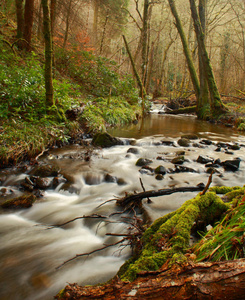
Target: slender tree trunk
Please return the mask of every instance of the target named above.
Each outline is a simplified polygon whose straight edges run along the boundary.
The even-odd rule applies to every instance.
[[[196,35],[198,44],[198,46],[202,59],[203,66],[207,82],[208,82],[209,91],[211,100],[211,111],[212,115],[219,115],[224,113],[228,111],[227,110],[221,100],[221,98],[217,87],[212,68],[208,54],[205,45],[205,38],[200,21],[200,19],[198,15],[197,8],[195,2],[195,0],[189,0],[190,2],[191,11]]]
[[[69,23],[71,11],[72,0],[69,0],[68,10],[67,11],[66,22],[66,26],[64,39],[63,44],[63,48],[67,47],[66,46],[67,41],[68,37],[69,27]]]
[[[99,12],[100,0],[93,0],[94,17],[93,18],[93,42],[95,49],[97,49],[98,37],[98,16]]]
[[[142,33],[142,82],[145,87],[147,75],[148,57],[148,29],[149,13],[149,9],[150,1],[148,0],[144,0],[143,22]]]
[[[205,72],[202,59],[201,51],[198,49],[199,68],[199,72],[200,90],[199,100],[197,104],[197,116],[202,119],[206,118],[210,113],[210,104],[209,97],[208,84],[206,79]],[[206,32],[206,18],[207,0],[199,0],[199,13],[201,25],[204,34],[204,38],[205,40]]]
[[[16,8],[17,25],[17,36],[15,36],[19,39],[23,37],[24,18],[23,13],[24,10],[23,5],[23,0],[15,0]]]
[[[43,14],[43,28],[45,43],[45,79],[46,99],[46,103],[47,107],[50,107],[54,105],[53,88],[52,64],[53,51],[52,50],[52,40],[51,27],[50,10],[48,4],[48,0],[42,0]]]
[[[28,51],[32,50],[31,49],[31,45],[32,31],[34,16],[34,0],[26,0],[25,3],[24,22],[24,26],[23,37],[25,41],[23,45],[24,48]]]
[[[39,39],[41,39],[42,35],[43,24],[42,15],[42,2],[40,2],[40,4],[38,12],[38,23],[37,34]]]
[[[140,77],[137,71],[132,55],[130,50],[126,39],[124,35],[123,34],[123,38],[127,52],[129,56],[130,60],[133,70],[135,76],[137,81],[138,86],[140,90],[140,97],[142,97],[142,110],[144,114],[144,97],[146,96],[146,92]]]
[[[107,13],[104,25],[103,30],[101,41],[99,54],[101,55],[102,53],[104,42],[106,30],[106,26],[109,18],[109,11],[107,11]]]
[[[196,71],[191,55],[186,37],[183,29],[182,24],[179,17],[176,9],[175,2],[174,0],[168,0],[171,10],[176,22],[175,24],[180,36],[182,43],[185,56],[187,61],[188,67],[192,81],[192,82],[197,100],[198,102],[200,91],[200,87],[198,77]]]

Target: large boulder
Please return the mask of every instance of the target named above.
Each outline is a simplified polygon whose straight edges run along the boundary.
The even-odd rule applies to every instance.
[[[97,133],[94,137],[92,141],[92,145],[99,147],[105,148],[117,145],[123,145],[123,142],[118,138],[114,137],[109,134],[105,132],[106,133]]]

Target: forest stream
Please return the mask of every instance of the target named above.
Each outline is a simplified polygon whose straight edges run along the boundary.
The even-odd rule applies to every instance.
[[[50,300],[68,283],[89,284],[104,282],[112,277],[131,253],[130,247],[115,246],[89,256],[82,257],[72,261],[57,269],[62,263],[79,254],[88,252],[100,248],[105,244],[115,243],[121,238],[104,235],[108,233],[122,233],[127,231],[128,225],[123,222],[120,214],[113,215],[108,222],[102,219],[80,219],[60,227],[51,227],[51,225],[61,224],[78,217],[96,214],[107,216],[119,210],[113,201],[100,206],[105,201],[119,197],[123,197],[127,192],[142,192],[141,178],[145,190],[153,190],[176,187],[195,186],[201,182],[207,183],[209,176],[206,165],[196,161],[200,155],[222,162],[241,158],[238,171],[228,171],[221,164],[213,176],[212,185],[243,186],[245,171],[245,136],[229,128],[197,120],[195,116],[175,116],[164,114],[158,114],[157,108],[142,122],[122,128],[109,129],[111,134],[122,139],[123,145],[94,150],[89,161],[84,161],[80,155],[84,150],[82,146],[74,145],[53,149],[43,155],[39,160],[59,167],[61,174],[68,174],[74,181],[68,187],[63,181],[54,189],[47,189],[42,196],[30,209],[0,210],[0,283],[0,300]],[[198,192],[186,192],[153,198],[151,204],[143,200],[144,207],[152,220],[178,208],[187,200],[192,198]],[[1,203],[8,197],[8,193],[20,194],[17,185],[29,174],[13,170],[0,170],[0,177],[4,179],[0,191],[7,190],[6,194],[0,193]],[[153,170],[161,164],[169,171],[159,181],[151,170],[136,166],[136,161],[140,158],[153,160],[149,167]],[[198,140],[192,140],[189,147],[180,147],[177,142],[183,134],[194,134],[198,136]],[[190,170],[177,170],[172,160],[180,151],[184,151],[184,161],[182,165]],[[228,147],[236,144],[240,145],[236,148]],[[8,177],[4,177],[7,171]]]

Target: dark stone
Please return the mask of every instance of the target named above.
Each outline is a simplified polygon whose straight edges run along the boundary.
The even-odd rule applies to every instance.
[[[174,173],[189,172],[193,173],[197,173],[197,171],[191,168],[185,166],[177,165],[175,168]]]
[[[214,164],[221,165],[221,161],[219,157],[218,160],[217,158],[214,162]]]
[[[127,154],[128,153],[138,154],[139,152],[138,148],[130,148],[127,150]]]
[[[178,156],[174,158],[171,160],[171,163],[175,164],[179,164],[177,165],[182,164],[183,164],[185,159],[184,160],[184,156]]]
[[[4,208],[16,208],[14,209],[23,208],[27,208],[31,207],[36,200],[36,196],[32,194],[28,195],[23,195],[19,197],[12,199],[8,200],[1,204],[1,207]]]
[[[186,135],[182,135],[181,138],[189,139],[190,140],[194,140],[198,139],[198,136],[195,134],[184,134]]]
[[[220,152],[221,151],[221,147],[217,147],[215,150],[216,152]]]
[[[225,151],[226,154],[233,155],[234,153],[232,151],[226,150]]]
[[[126,185],[127,183],[123,178],[119,178],[117,179],[117,183],[120,187],[122,185]]]
[[[156,180],[163,180],[164,176],[161,174],[157,174],[155,177]]]
[[[182,139],[179,139],[177,143],[179,143],[177,144],[183,147],[189,147],[190,143],[190,140],[185,138],[180,138]]]
[[[223,148],[227,148],[227,143],[222,142],[218,142],[217,145],[217,147]]]
[[[113,183],[117,182],[117,178],[116,177],[109,174],[106,174],[104,178],[104,181],[110,183],[108,182]]]
[[[41,165],[43,166],[39,166],[34,169],[33,172],[31,172],[32,175],[42,177],[54,177],[58,175],[59,169],[57,166],[49,165]]]
[[[177,156],[181,156],[185,155],[185,151],[181,150],[179,151],[177,151],[176,154]]]
[[[223,162],[222,163],[223,166],[226,171],[232,171],[234,172],[238,170],[240,166],[240,163],[241,159],[239,158],[232,160],[227,160]]]
[[[229,149],[234,150],[240,150],[241,147],[237,144],[232,144],[228,146]]]
[[[146,165],[147,166],[142,166],[142,168],[138,171],[142,174],[146,174],[151,175],[154,173],[154,169]]]
[[[212,141],[207,139],[204,139],[200,141],[201,144],[210,145],[214,144],[213,143]]]
[[[95,135],[92,141],[92,145],[99,147],[105,148],[114,146],[119,145],[123,145],[123,142],[118,138],[114,137],[107,133],[99,133]]]
[[[139,158],[136,163],[136,166],[145,166],[153,162],[152,160],[147,159],[143,158]]]
[[[206,164],[211,162],[212,164],[213,162],[215,160],[207,156],[200,155],[197,160],[197,162],[201,163],[202,164]]]
[[[45,190],[52,187],[53,183],[53,179],[48,177],[37,177],[35,183],[35,187],[42,190]]]
[[[160,160],[164,160],[166,159],[162,156],[159,156],[155,159]]]
[[[166,168],[163,166],[162,165],[158,166],[155,170],[155,173],[158,174],[160,174],[165,175],[167,172]]]
[[[174,146],[174,142],[172,141],[163,140],[160,142],[164,145],[169,146]]]

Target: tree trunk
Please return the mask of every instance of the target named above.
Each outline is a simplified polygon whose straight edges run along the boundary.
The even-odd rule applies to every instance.
[[[23,0],[15,0],[16,8],[17,25],[17,36],[15,36],[19,39],[23,37],[24,18],[23,13]]]
[[[68,11],[67,9],[66,23],[65,36],[64,34],[63,48],[67,47],[66,46],[67,41],[68,37],[69,27],[69,23],[71,10],[72,0],[69,0]]]
[[[43,14],[43,28],[45,43],[45,79],[46,99],[46,103],[47,107],[50,107],[54,105],[53,91],[53,87],[52,66],[52,59],[53,55],[52,46],[51,23],[50,14],[50,10],[48,4],[48,0],[42,0]]]
[[[174,0],[168,0],[171,10],[176,22],[175,24],[180,36],[182,43],[185,56],[187,61],[188,67],[192,81],[192,82],[197,100],[198,102],[200,91],[200,87],[197,74],[195,68],[191,55],[188,44],[182,25],[176,9],[175,2]]]
[[[55,20],[56,16],[56,1],[58,0],[51,0],[50,5],[50,13],[51,23],[51,27],[52,37],[54,33]]]
[[[31,45],[32,31],[34,16],[34,0],[26,0],[25,3],[24,21],[23,38],[25,40],[23,44],[23,46],[27,51],[31,51]]]
[[[197,9],[195,2],[195,0],[189,0],[190,2],[191,12],[198,44],[198,49],[199,49],[202,60],[204,71],[205,76],[208,83],[209,90],[211,101],[211,112],[213,116],[215,116],[223,114],[227,112],[227,110],[221,100],[221,98],[217,87],[212,68],[205,44],[205,35],[204,35],[198,14]]]
[[[232,261],[211,262],[197,263],[190,262],[184,265],[175,265],[170,269],[165,265],[158,271],[146,272],[142,273],[132,282],[122,282],[117,276],[109,283],[103,285],[79,287],[76,284],[67,286],[55,299],[61,300],[90,299],[106,299],[111,300],[128,299],[143,300],[141,299],[169,300],[190,299],[194,300],[197,299],[201,300],[222,299],[237,300],[244,299],[245,291],[245,258]]]
[[[132,55],[127,42],[125,37],[123,34],[123,38],[127,52],[129,56],[130,60],[133,70],[135,76],[137,81],[138,86],[140,90],[140,97],[142,97],[142,99],[145,97],[146,93],[142,82],[136,68]],[[142,101],[142,107],[144,111],[144,109],[143,105],[144,101]]]
[[[97,48],[98,38],[98,16],[99,12],[100,0],[93,0],[94,17],[93,18],[93,43],[96,51]]]
[[[143,22],[142,31],[142,82],[145,87],[147,75],[148,59],[148,29],[149,13],[149,9],[150,1],[148,0],[144,0]]]
[[[204,68],[202,60],[201,52],[198,48],[199,71],[200,91],[199,100],[197,104],[197,116],[201,119],[205,119],[210,113],[210,104],[209,97],[208,84],[205,75]],[[204,35],[204,40],[206,36],[206,18],[207,0],[199,0],[199,15],[202,28]]]

